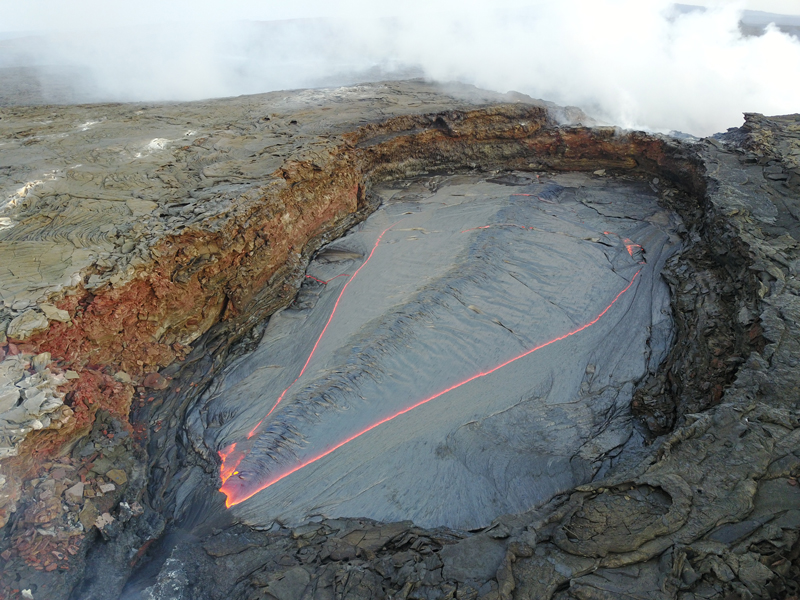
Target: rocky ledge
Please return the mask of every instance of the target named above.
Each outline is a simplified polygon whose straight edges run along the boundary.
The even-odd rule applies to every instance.
[[[2,188],[8,204],[0,217],[0,279],[2,335],[0,442],[1,595],[11,598],[339,598],[671,598],[792,597],[800,593],[800,415],[798,411],[800,292],[800,117],[748,115],[743,127],[709,139],[690,141],[581,125],[582,113],[521,97],[403,82],[185,104],[3,108]],[[483,531],[422,530],[411,523],[381,524],[362,519],[321,520],[290,530],[277,523],[268,532],[201,516],[218,511],[218,457],[186,437],[184,417],[226,358],[250,348],[267,316],[293,300],[313,252],[375,210],[372,186],[381,181],[445,172],[578,171],[647,181],[685,224],[684,250],[666,266],[677,336],[659,371],[641,383],[632,403],[648,445],[620,457],[604,475],[525,514],[501,516]]]

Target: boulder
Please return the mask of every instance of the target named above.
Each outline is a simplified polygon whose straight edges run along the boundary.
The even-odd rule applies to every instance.
[[[459,582],[476,581],[485,581],[494,577],[506,554],[506,548],[504,542],[492,538],[487,535],[477,535],[463,539],[454,545],[446,546],[440,553],[440,559],[444,562],[443,577],[447,580],[454,580]]]

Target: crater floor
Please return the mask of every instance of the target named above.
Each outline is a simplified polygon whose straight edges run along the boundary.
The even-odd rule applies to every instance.
[[[306,279],[294,304],[271,317],[258,349],[226,366],[188,419],[194,435],[222,456],[222,487],[237,518],[251,524],[298,523],[313,515],[363,517],[384,521],[413,520],[417,525],[472,529],[487,525],[498,515],[524,511],[607,470],[623,447],[639,444],[629,410],[635,384],[656,369],[668,350],[672,330],[667,287],[658,275],[666,260],[679,249],[677,217],[656,204],[658,183],[570,173],[538,176],[519,173],[492,178],[462,175],[395,182],[376,190],[384,205],[354,231],[321,250],[308,267]]]

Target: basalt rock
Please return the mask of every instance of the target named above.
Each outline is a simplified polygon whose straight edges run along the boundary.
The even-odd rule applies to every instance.
[[[797,117],[748,116],[744,127],[700,143],[558,122],[566,113],[544,103],[461,89],[443,90],[413,81],[186,104],[13,108],[3,109],[4,155],[16,157],[2,166],[4,192],[13,200],[0,219],[1,323],[19,323],[41,314],[29,337],[10,325],[3,361],[47,352],[70,413],[59,429],[34,430],[0,469],[0,513],[11,519],[2,542],[0,592],[14,598],[26,590],[36,598],[360,598],[669,598],[790,597],[799,593],[800,415],[798,411],[800,183]],[[576,170],[646,182],[684,222],[683,249],[666,268],[677,332],[668,358],[639,387],[632,404],[650,444],[618,457],[601,476],[524,514],[500,516],[482,532],[422,529],[409,522],[384,524],[362,519],[322,519],[291,529],[276,524],[268,532],[216,519],[212,530],[202,515],[219,511],[218,457],[188,437],[185,419],[219,368],[257,345],[266,317],[293,301],[308,261],[318,249],[375,210],[374,185],[389,180],[467,170],[513,186],[519,174]],[[44,375],[30,369],[14,382]]]

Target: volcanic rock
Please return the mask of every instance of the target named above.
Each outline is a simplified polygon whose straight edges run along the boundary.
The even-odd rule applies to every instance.
[[[42,332],[50,326],[47,317],[42,313],[33,309],[29,309],[18,316],[12,319],[7,328],[6,335],[12,339],[21,340],[26,340],[36,333]]]
[[[0,364],[8,409],[0,418],[3,452],[21,455],[1,463],[0,524],[19,506],[5,543],[0,593],[46,587],[50,598],[118,598],[135,565],[159,557],[130,584],[152,598],[261,596],[450,598],[475,597],[596,598],[789,597],[798,593],[798,405],[800,230],[797,116],[747,115],[745,126],[709,140],[679,140],[610,128],[558,127],[551,106],[527,99],[409,82],[183,104],[16,108],[3,113],[4,194],[13,200],[2,216],[13,226],[0,230],[1,322],[8,323],[10,343]],[[326,516],[324,502],[303,528],[286,529],[261,510],[254,527],[222,517],[219,464],[228,447],[217,447],[204,431],[225,426],[231,413],[193,410],[214,398],[213,380],[225,369],[229,378],[264,338],[270,316],[294,303],[311,305],[341,281],[300,285],[315,252],[376,210],[378,184],[411,180],[402,203],[436,193],[437,177],[478,176],[526,194],[539,175],[569,177],[567,171],[600,172],[593,181],[643,185],[665,209],[648,217],[655,226],[678,214],[681,252],[668,260],[661,273],[671,290],[674,341],[660,365],[645,376],[629,404],[641,443],[625,445],[601,436],[577,457],[607,453],[596,471],[579,471],[583,483],[522,514],[498,515],[484,533]],[[62,510],[59,498],[102,452],[124,476],[125,493],[142,500],[136,515],[111,494],[86,501],[80,515]],[[74,427],[48,428],[46,406],[68,399]],[[139,382],[145,373],[158,375],[157,387],[135,389],[133,428],[127,422],[134,386],[113,379],[121,371]],[[594,358],[579,371],[578,389],[591,398],[602,363]],[[46,369],[30,374],[32,355],[46,352],[69,372],[64,379]],[[206,551],[203,545],[225,534],[245,541],[231,554]],[[51,542],[70,561],[68,570],[41,561],[36,553]],[[115,519],[113,540],[86,536],[103,512]],[[77,463],[54,488],[40,481],[65,458]],[[581,207],[624,221],[611,205],[588,200]],[[319,266],[364,262],[363,248]],[[262,370],[287,369],[266,352]],[[64,315],[31,308],[42,302],[63,307]],[[469,300],[471,315],[490,314]],[[544,209],[559,198],[542,195]],[[592,232],[587,243],[604,241]]]
[[[87,500],[84,505],[84,506],[79,515],[79,519],[84,528],[84,530],[88,532],[95,524],[100,514],[96,506],[91,500]]]
[[[295,567],[286,571],[280,578],[273,581],[267,586],[267,591],[279,600],[291,600],[302,597],[303,593],[309,584],[311,577],[307,570],[301,567]]]
[[[165,378],[157,373],[148,373],[144,378],[142,384],[145,388],[153,389],[158,390],[163,390],[169,388],[169,381]]]
[[[467,538],[455,544],[447,546],[438,554],[444,566],[442,575],[445,579],[465,583],[471,581],[478,581],[482,583],[494,577],[506,554],[506,544],[487,535],[480,535]]]
[[[65,323],[70,321],[70,317],[68,312],[60,309],[53,305],[48,303],[42,303],[38,305],[38,307],[50,321],[55,321]]]
[[[43,371],[51,361],[51,354],[48,352],[44,352],[35,356],[31,360],[31,365],[38,374]]]
[[[15,387],[4,387],[0,393],[0,413],[4,413],[15,407],[20,396],[20,391]]]
[[[70,488],[66,490],[65,494],[65,498],[74,502],[82,502],[84,491],[84,482],[78,482]]]
[[[106,472],[105,475],[110,479],[117,485],[124,485],[128,481],[127,474],[123,471],[119,469],[113,469]]]
[[[123,383],[130,383],[132,382],[131,378],[129,374],[123,371],[118,371],[114,376],[115,380],[116,380]]]
[[[57,389],[67,381],[63,376],[51,373],[47,366],[52,361],[49,352],[36,355],[19,354],[7,357],[0,364],[0,419],[0,457],[14,456],[19,445],[30,431],[48,428],[55,422],[61,424],[62,414],[57,411],[63,406],[63,394]],[[29,375],[27,369],[32,366],[36,373]]]

